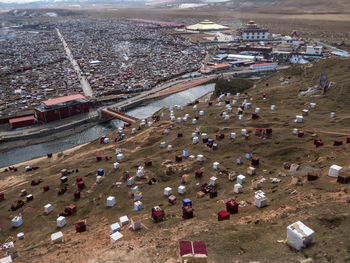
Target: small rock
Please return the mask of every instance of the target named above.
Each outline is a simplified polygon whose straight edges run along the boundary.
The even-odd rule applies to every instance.
[[[271,183],[279,183],[281,180],[277,178],[271,178]]]

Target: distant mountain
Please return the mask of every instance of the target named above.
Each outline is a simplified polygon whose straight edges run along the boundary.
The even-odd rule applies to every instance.
[[[65,4],[77,4],[81,5],[88,4],[123,4],[123,5],[127,4],[134,5],[137,3],[145,3],[145,0],[0,0],[0,10],[6,10],[16,8],[31,8],[44,7],[49,5],[53,5],[58,4],[56,5]]]
[[[178,7],[185,6],[189,8],[197,8],[210,9],[214,7],[219,9],[220,7],[243,11],[252,11],[257,10],[265,12],[273,12],[277,10],[288,13],[312,13],[319,12],[330,13],[334,12],[345,13],[350,12],[350,0],[147,0],[147,3],[154,5],[160,5],[166,7]]]
[[[330,13],[334,12],[345,13],[350,12],[350,0],[0,0],[0,9],[4,9],[28,7],[35,7],[66,3],[83,5],[84,4],[127,4],[134,5],[137,3],[141,3],[158,7],[177,8],[183,6],[187,8],[210,8],[214,6],[218,8],[222,7],[232,9],[244,11],[251,11],[258,10],[264,12],[273,12],[277,10],[288,13],[305,13],[326,12]]]

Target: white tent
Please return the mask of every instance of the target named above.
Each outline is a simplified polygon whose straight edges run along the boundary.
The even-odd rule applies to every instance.
[[[205,20],[197,24],[191,25],[186,27],[187,30],[204,31],[218,31],[230,29],[228,27],[220,25],[208,20]]]

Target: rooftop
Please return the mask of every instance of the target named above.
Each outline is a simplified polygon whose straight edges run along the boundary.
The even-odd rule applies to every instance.
[[[30,120],[34,120],[35,119],[34,115],[29,115],[31,116],[27,116],[15,118],[10,119],[9,122],[10,124],[15,123],[26,121]]]
[[[75,100],[81,99],[85,99],[85,96],[84,96],[80,94],[74,94],[76,95],[72,95],[60,97],[52,99],[51,99],[41,102],[47,106],[51,106],[53,105],[60,104]]]

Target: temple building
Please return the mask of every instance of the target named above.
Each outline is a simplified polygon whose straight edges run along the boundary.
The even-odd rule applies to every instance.
[[[256,21],[251,20],[243,27],[239,29],[238,30],[237,34],[241,40],[246,41],[256,41],[267,40],[269,35],[268,29],[263,28],[258,26],[255,22]]]
[[[46,123],[59,120],[76,115],[89,112],[90,105],[89,100],[84,97],[84,96],[80,94],[75,94],[77,95],[72,95],[68,96],[60,97],[44,101],[41,102],[41,105],[35,108],[35,113],[36,117],[39,122]]]

